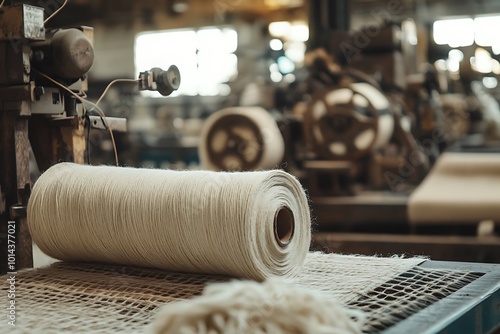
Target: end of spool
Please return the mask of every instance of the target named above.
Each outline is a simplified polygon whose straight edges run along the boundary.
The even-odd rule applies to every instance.
[[[280,246],[283,247],[287,246],[291,241],[293,237],[295,225],[293,213],[288,207],[282,207],[276,211],[274,219],[274,231],[275,239]]]

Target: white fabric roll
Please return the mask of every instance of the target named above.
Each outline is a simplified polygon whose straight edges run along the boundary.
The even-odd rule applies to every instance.
[[[199,171],[179,171],[127,168],[104,166],[86,166],[69,163],[60,163],[47,170],[35,183],[28,205],[28,224],[34,241],[44,253],[59,260],[99,262],[150,267],[178,271],[221,274],[260,280],[271,276],[292,276],[301,269],[310,244],[310,217],[307,198],[299,182],[292,176],[280,170],[256,172],[230,173]]]

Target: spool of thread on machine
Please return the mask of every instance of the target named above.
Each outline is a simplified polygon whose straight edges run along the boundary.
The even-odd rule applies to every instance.
[[[260,107],[232,107],[217,111],[205,121],[200,137],[199,154],[202,166],[208,169],[218,171],[223,170],[244,171],[276,168],[282,161],[285,151],[284,140],[276,121],[267,110]]]
[[[178,271],[220,274],[260,280],[274,276],[292,276],[300,270],[309,248],[310,240],[310,215],[306,196],[298,181],[290,175],[280,170],[238,173],[226,173],[202,171],[177,171],[125,168],[105,166],[85,166],[69,163],[61,163],[48,169],[35,183],[28,206],[28,224],[34,241],[45,254],[61,260],[111,263],[149,267]]]

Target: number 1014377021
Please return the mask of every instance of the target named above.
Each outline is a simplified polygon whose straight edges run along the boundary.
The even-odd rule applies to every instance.
[[[15,272],[16,270],[16,235],[15,237],[16,226],[14,221],[10,221],[8,222],[7,233],[7,258],[8,268],[9,272]]]

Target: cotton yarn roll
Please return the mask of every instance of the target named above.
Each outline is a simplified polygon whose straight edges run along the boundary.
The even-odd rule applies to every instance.
[[[229,173],[205,171],[180,171],[80,165],[69,163],[60,163],[47,170],[35,183],[28,205],[28,225],[34,241],[45,254],[61,260],[111,263],[149,267],[176,271],[219,274],[260,280],[275,276],[293,276],[301,269],[310,245],[310,215],[306,196],[299,182],[292,176],[281,170]]]

